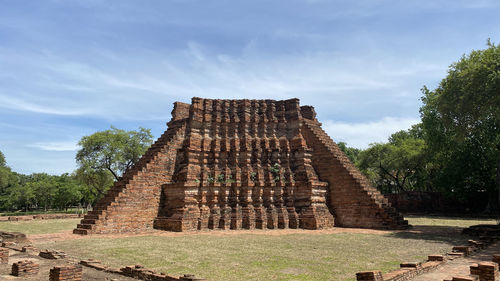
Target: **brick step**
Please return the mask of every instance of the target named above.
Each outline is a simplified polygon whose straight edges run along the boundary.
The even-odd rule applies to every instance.
[[[88,215],[85,215],[83,219],[92,220],[97,220],[99,216],[97,215],[91,214],[93,215],[86,214]]]
[[[77,228],[84,229],[90,229],[88,230],[92,229],[92,224],[87,224],[79,223],[81,224],[77,224]]]
[[[77,228],[73,229],[73,234],[86,235],[89,233],[87,229],[86,229]]]
[[[85,219],[82,219],[80,223],[83,224],[95,224],[95,223],[97,219],[89,219],[83,218]]]

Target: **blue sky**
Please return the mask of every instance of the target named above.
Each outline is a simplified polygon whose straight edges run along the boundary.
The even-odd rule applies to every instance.
[[[42,1],[0,0],[0,135],[0,148],[12,170],[24,173],[43,172],[54,174],[73,171],[76,166],[74,159],[80,137],[113,126],[124,129],[151,128],[156,139],[165,129],[174,101],[189,102],[192,96],[211,98],[266,98],[277,99],[300,98],[303,105],[314,105],[324,128],[336,141],[344,141],[352,146],[364,148],[370,143],[384,141],[392,132],[406,128],[419,121],[420,89],[424,84],[433,89],[445,75],[449,65],[473,49],[485,48],[487,37],[496,43],[500,43],[500,1],[487,0],[351,1],[295,0],[285,1],[198,1],[192,0],[158,1],[50,0]]]

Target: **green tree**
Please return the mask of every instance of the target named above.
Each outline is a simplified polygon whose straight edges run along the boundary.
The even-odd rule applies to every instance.
[[[337,144],[342,151],[346,154],[351,161],[353,163],[357,163],[359,155],[361,151],[361,150],[356,148],[350,147],[349,148],[345,142],[338,142]]]
[[[35,207],[43,207],[45,211],[52,207],[55,195],[57,191],[58,186],[57,181],[57,176],[53,176],[43,173],[36,173],[31,175],[31,180],[25,186],[33,192],[34,198]]]
[[[6,162],[4,154],[0,151],[0,167],[4,167],[6,166]]]
[[[82,166],[75,171],[75,176],[78,181],[84,185],[84,187],[82,190],[82,195],[83,203],[89,204],[93,204],[104,195],[107,190],[113,185],[114,178],[112,174],[107,170],[95,170],[88,166]]]
[[[369,148],[360,152],[358,159],[358,166],[362,171],[372,182],[376,186],[384,193],[401,192],[406,192],[410,190],[420,190],[423,186],[422,180],[425,173],[425,144],[424,140],[417,137],[411,129],[407,131],[400,131],[393,134],[389,139],[389,143],[379,143],[371,144]]]
[[[486,192],[490,194],[488,206],[491,207],[497,204],[494,194],[500,199],[500,47],[488,41],[488,48],[481,50],[475,50],[451,65],[446,76],[433,92],[424,86],[422,100],[424,104],[420,110],[422,119],[424,136],[430,152],[433,157],[432,162],[436,167],[434,181],[449,192],[465,197],[472,192]]]
[[[72,176],[66,173],[67,174],[63,174],[57,178],[57,189],[55,193],[54,200],[54,207],[61,209],[66,209],[71,206],[77,205],[81,200],[83,196],[82,193],[84,188],[81,183],[80,183]]]
[[[150,129],[141,128],[137,131],[126,131],[111,127],[111,129],[95,133],[89,136],[84,136],[79,143],[81,147],[76,156],[77,164],[86,171],[91,170],[97,172],[101,172],[105,170],[109,171],[116,180],[129,168],[133,166],[145,152],[152,142],[152,137]]]

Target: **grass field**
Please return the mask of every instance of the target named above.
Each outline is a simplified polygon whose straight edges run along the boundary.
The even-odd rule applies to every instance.
[[[47,220],[40,220],[20,221],[0,222],[0,230],[4,231],[13,232],[21,232],[27,234],[34,234],[55,233],[69,230],[73,229],[80,220],[81,219],[49,219]]]
[[[448,252],[453,245],[462,244],[467,238],[459,234],[460,227],[482,223],[494,223],[494,220],[482,220],[430,217],[409,217],[410,223],[417,226],[411,231],[366,234],[354,233],[325,233],[313,234],[309,232],[281,235],[269,235],[262,231],[256,234],[225,235],[219,231],[217,235],[197,234],[190,234],[179,236],[136,236],[115,238],[103,237],[94,237],[81,239],[37,242],[37,247],[63,250],[73,256],[98,259],[109,265],[117,267],[133,264],[140,264],[158,271],[178,275],[188,273],[195,274],[214,281],[219,280],[354,280],[354,274],[359,271],[378,269],[385,271],[396,269],[401,261],[422,261],[430,254]],[[78,220],[53,220],[49,221],[37,221],[0,223],[0,230],[6,230],[5,226],[26,233],[47,233],[73,229]],[[270,229],[269,234],[276,233]]]

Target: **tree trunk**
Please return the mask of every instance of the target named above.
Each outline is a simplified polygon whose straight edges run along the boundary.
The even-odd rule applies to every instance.
[[[497,206],[498,207],[500,208],[500,158],[499,156],[498,163],[496,171],[496,177],[497,193],[498,197]]]

